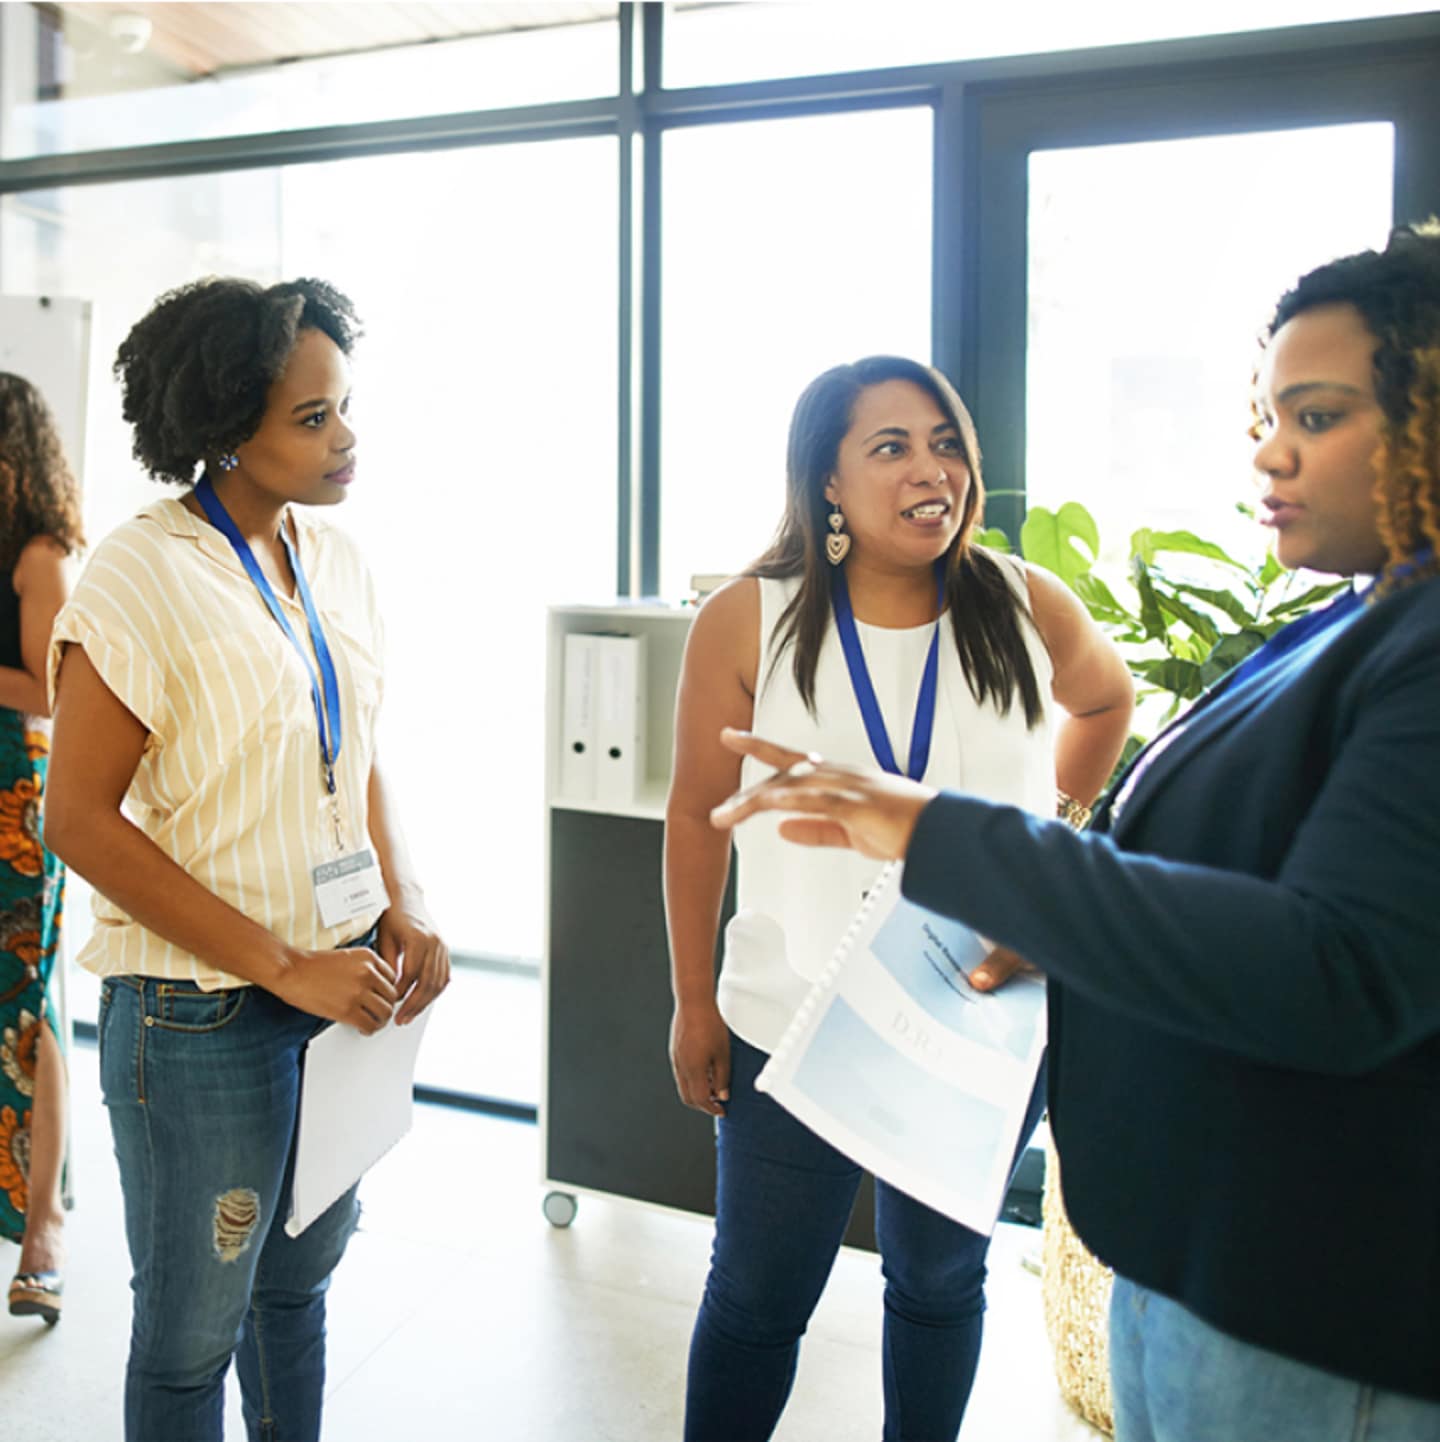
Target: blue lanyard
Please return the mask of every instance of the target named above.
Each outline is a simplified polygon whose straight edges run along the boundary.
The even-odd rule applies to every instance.
[[[1202,710],[1230,694],[1237,687],[1287,658],[1305,643],[1350,620],[1367,604],[1371,591],[1359,592],[1351,588],[1326,606],[1310,612],[1278,630],[1268,640],[1211,686],[1184,715],[1180,716],[1138,753],[1107,795],[1111,822],[1115,821],[1147,769],[1165,747],[1172,743]],[[1406,575],[1433,560],[1433,552],[1428,549],[1390,569],[1390,574]]]
[[[300,561],[282,518],[280,535],[293,572],[320,670],[319,678],[249,545],[214,492],[208,473],[195,489],[195,495],[209,520],[225,535],[270,612],[304,663],[311,683],[327,789],[333,797],[336,791],[334,768],[341,748],[342,728],[336,668]]]
[[[865,659],[854,617],[843,566],[833,572],[832,606],[852,685],[872,751],[878,764],[890,774],[901,775],[884,723]],[[936,565],[938,596],[940,611],[930,643],[917,700],[906,775],[913,780],[922,780],[928,764],[937,698],[940,620],[943,616],[945,595],[943,560]]]
[[[1222,689],[1227,692],[1282,660],[1297,648],[1317,635],[1347,620],[1364,605],[1365,594],[1351,589],[1325,607],[1309,613],[1283,627],[1222,678],[1209,694],[1214,695]]]

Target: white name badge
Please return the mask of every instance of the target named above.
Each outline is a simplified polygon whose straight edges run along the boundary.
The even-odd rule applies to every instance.
[[[322,923],[326,927],[334,927],[356,920],[372,918],[377,908],[383,909],[390,904],[380,869],[369,848],[321,864],[313,869],[315,893]]]

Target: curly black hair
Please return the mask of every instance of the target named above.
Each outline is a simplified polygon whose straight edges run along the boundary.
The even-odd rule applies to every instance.
[[[1391,426],[1404,427],[1413,412],[1418,356],[1440,345],[1440,228],[1431,223],[1396,227],[1383,251],[1367,250],[1329,262],[1304,275],[1280,300],[1266,335],[1270,337],[1292,317],[1322,305],[1347,304],[1356,308],[1379,343],[1374,360],[1376,396]]]
[[[1321,305],[1349,305],[1358,311],[1377,343],[1372,363],[1376,396],[1385,418],[1376,465],[1375,499],[1378,527],[1389,557],[1377,594],[1440,572],[1440,373],[1440,225],[1433,221],[1395,228],[1384,251],[1365,251],[1327,263],[1305,275],[1279,302],[1267,335],[1271,337],[1290,319]],[[1428,551],[1428,557],[1417,565],[1413,558]]]
[[[124,418],[133,425],[133,456],[155,480],[191,485],[197,465],[233,450],[253,435],[262,420],[269,388],[281,373],[302,329],[322,330],[348,356],[362,331],[350,299],[325,281],[303,278],[266,287],[241,278],[209,278],[166,292],[128,334],[118,351],[113,372],[122,385]]]
[[[66,460],[50,409],[31,382],[10,372],[0,372],[0,576],[8,575],[28,542],[41,534],[52,537],[70,554],[84,545],[78,486]]]

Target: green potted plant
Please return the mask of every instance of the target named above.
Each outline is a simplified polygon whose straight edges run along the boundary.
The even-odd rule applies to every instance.
[[[1130,541],[1128,592],[1119,594],[1095,570],[1101,549],[1098,525],[1085,506],[1071,500],[1054,511],[1038,506],[1029,509],[1020,531],[1019,550],[1025,559],[1054,573],[1072,589],[1120,648],[1138,684],[1140,731],[1132,735],[1119,764],[1122,768],[1149,737],[1283,626],[1333,597],[1347,582],[1316,583],[1284,569],[1270,553],[1257,563],[1237,558],[1215,543],[1187,531],[1135,530]],[[1005,532],[991,528],[976,532],[979,543],[1009,552],[1014,547]]]

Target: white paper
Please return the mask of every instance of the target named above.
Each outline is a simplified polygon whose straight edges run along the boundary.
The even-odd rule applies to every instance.
[[[966,978],[990,948],[970,928],[909,903],[900,894],[901,867],[896,863],[882,876],[830,965],[809,994],[756,1084],[842,1153],[900,1190],[979,1233],[990,1234],[997,1218],[1046,1040],[1045,989],[1041,979],[1021,974],[994,993],[976,992]]]
[[[295,1166],[285,1231],[292,1237],[298,1236],[409,1131],[413,1117],[413,1084],[417,1054],[430,1014],[429,1007],[403,1028],[391,1021],[383,1030],[367,1037],[351,1026],[335,1024],[315,1037],[308,1045],[300,1100]]]

